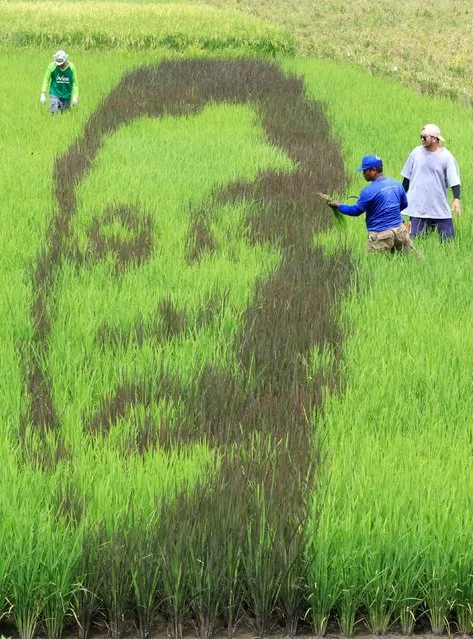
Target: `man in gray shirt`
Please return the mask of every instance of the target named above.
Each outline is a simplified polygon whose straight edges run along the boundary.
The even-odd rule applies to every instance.
[[[442,239],[451,239],[455,236],[451,210],[448,201],[448,187],[452,188],[454,200],[452,206],[453,210],[457,216],[461,216],[460,195],[460,176],[456,160],[450,152],[439,143],[445,139],[441,136],[439,127],[434,124],[426,124],[423,128],[420,136],[422,144],[414,149],[410,154],[401,172],[405,191],[408,192],[408,206],[403,213],[409,215],[411,223],[411,236],[417,236],[436,229]]]

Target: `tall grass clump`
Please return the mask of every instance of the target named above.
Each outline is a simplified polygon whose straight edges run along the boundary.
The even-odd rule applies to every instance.
[[[27,639],[33,637],[41,623],[50,638],[60,639],[67,618],[70,614],[70,605],[75,593],[80,586],[78,572],[80,545],[80,531],[56,522],[50,512],[37,518],[30,527],[31,533],[27,538],[17,530],[15,541],[10,545],[13,568],[10,572],[9,598],[12,618],[21,636]],[[24,516],[31,520],[31,512]],[[25,524],[24,520],[17,523]]]
[[[472,568],[471,559],[468,553],[455,558],[454,567],[453,571],[457,579],[454,605],[455,615],[455,619],[459,632],[466,633],[470,633],[473,626],[473,594],[471,588],[471,583]]]

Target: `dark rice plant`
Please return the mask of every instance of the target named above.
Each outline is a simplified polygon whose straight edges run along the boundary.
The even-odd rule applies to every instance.
[[[74,594],[71,605],[73,615],[78,626],[79,639],[88,639],[90,635],[92,622],[103,618],[103,603],[98,594],[103,590],[104,571],[105,567],[101,559],[101,553],[100,546],[104,537],[102,527],[92,529],[87,527],[83,535],[80,572],[81,578],[81,585]]]
[[[189,540],[189,517],[197,515],[189,507],[190,502],[185,493],[180,493],[172,504],[167,504],[161,514],[160,523],[160,540],[159,557],[161,568],[159,587],[160,611],[166,621],[168,634],[173,639],[182,639],[185,623],[188,619],[189,607],[189,569],[187,552]]]
[[[142,526],[135,522],[130,532],[132,552],[129,559],[131,576],[133,587],[133,598],[137,629],[140,639],[148,639],[156,624],[158,604],[157,593],[161,569],[159,550],[160,546],[159,531],[160,523],[158,517],[149,522],[144,522]]]
[[[120,521],[117,526],[103,537],[99,546],[99,560],[102,564],[103,568],[102,588],[100,597],[103,602],[105,617],[105,624],[112,639],[121,639],[131,615],[133,585],[129,568],[129,559],[131,555],[131,539],[125,523]]]

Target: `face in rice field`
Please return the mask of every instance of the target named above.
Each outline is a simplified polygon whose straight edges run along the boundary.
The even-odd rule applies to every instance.
[[[288,157],[269,147],[248,105],[206,107],[198,114],[185,118],[138,118],[105,138],[90,170],[76,190],[77,208],[65,248],[65,258],[57,284],[58,298],[50,360],[54,365],[54,392],[63,413],[72,423],[82,418],[85,429],[109,431],[119,422],[133,422],[145,413],[135,405],[142,404],[149,419],[157,424],[185,418],[177,405],[207,366],[236,374],[238,366],[232,343],[258,278],[270,273],[279,265],[280,253],[268,244],[250,244],[245,237],[248,219],[255,207],[247,202],[223,204],[215,201],[214,193],[237,177],[252,183],[258,170],[267,170],[272,164],[285,171],[292,170]],[[126,405],[119,415],[107,414],[107,404],[118,394]],[[163,378],[171,387],[162,389]]]

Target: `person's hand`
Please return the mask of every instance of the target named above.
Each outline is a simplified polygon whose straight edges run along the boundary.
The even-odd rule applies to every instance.
[[[72,105],[75,106],[78,104],[78,98],[76,97],[75,96],[72,100]]]
[[[327,202],[327,203],[329,207],[335,210],[339,208],[340,202],[332,200],[331,200]]]
[[[45,104],[46,100],[45,92],[44,94],[42,91],[40,98],[40,102],[41,104]]]
[[[460,200],[456,198],[456,199],[453,200],[453,207],[452,205],[453,211],[457,217],[461,216],[461,207]]]

